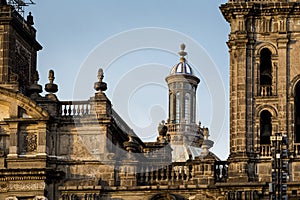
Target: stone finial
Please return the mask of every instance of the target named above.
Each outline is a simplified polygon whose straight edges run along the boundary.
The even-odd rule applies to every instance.
[[[50,82],[45,85],[45,90],[51,94],[47,95],[45,96],[47,96],[51,99],[56,100],[57,100],[57,99],[56,95],[52,94],[55,93],[58,91],[58,87],[57,84],[54,83],[55,75],[54,77],[54,72],[53,70],[49,70],[48,79],[49,81]]]
[[[167,125],[166,127],[165,122],[163,119],[160,124],[159,122],[158,128],[159,136],[164,137],[166,136],[167,132]]]
[[[98,75],[97,78],[98,76],[98,81],[101,82],[102,82],[104,77],[104,73],[102,68],[101,67],[98,71]]]
[[[33,81],[36,85],[39,80],[39,75],[38,71],[35,71],[33,74]]]
[[[183,62],[185,61],[185,57],[187,54],[188,53],[184,51],[186,46],[185,45],[183,42],[180,46],[181,50],[177,53],[180,55],[180,61]]]
[[[203,132],[204,140],[207,140],[210,135],[209,136],[209,132],[208,128],[203,128]]]
[[[138,151],[139,147],[139,145],[134,138],[135,136],[132,129],[131,129],[129,133],[128,134],[128,141],[127,141],[123,143],[124,147],[126,150],[127,151],[133,153]]]
[[[201,147],[202,149],[202,153],[201,153],[203,156],[204,157],[209,153],[209,149],[212,147],[213,147],[214,142],[208,139],[208,138],[210,135],[209,136],[209,132],[208,128],[204,127],[203,128],[203,132],[204,140]]]
[[[28,91],[28,95],[29,93],[30,98],[35,99],[41,96],[38,94],[42,92],[42,86],[38,84],[39,76],[38,71],[35,71],[32,76],[33,82],[33,84],[29,86]]]
[[[49,70],[48,77],[48,81],[49,79],[50,84],[53,84],[54,79],[55,79],[54,75],[54,71],[53,70]]]
[[[103,70],[101,67],[98,71],[98,76],[97,74],[98,80],[98,82],[95,82],[94,85],[94,89],[100,93],[101,93],[107,90],[107,85],[104,81],[103,83],[104,74]]]
[[[198,122],[197,131],[199,133],[201,133],[201,121]]]
[[[33,17],[31,12],[30,11],[27,17],[27,21],[26,19],[28,25],[32,25],[30,26],[34,25],[34,22]]]

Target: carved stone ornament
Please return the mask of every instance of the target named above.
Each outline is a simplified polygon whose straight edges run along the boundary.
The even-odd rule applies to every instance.
[[[37,150],[37,135],[33,133],[31,133],[23,132],[23,146],[22,150],[24,153],[27,152],[33,152]]]
[[[42,196],[37,196],[32,200],[48,200],[46,197]]]
[[[18,200],[17,197],[8,197],[6,198],[4,199],[6,200]]]
[[[21,183],[13,183],[9,184],[9,190],[12,191],[25,191],[40,190],[44,190],[45,188],[45,183],[43,182],[39,182],[41,183],[25,183],[27,184]]]

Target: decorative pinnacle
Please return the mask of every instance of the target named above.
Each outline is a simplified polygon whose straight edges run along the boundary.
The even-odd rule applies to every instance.
[[[107,85],[104,81],[103,83],[104,74],[103,70],[101,67],[98,71],[98,76],[97,74],[98,80],[98,82],[95,82],[94,85],[94,89],[100,93],[101,93],[107,90]]]
[[[39,78],[38,70],[37,72],[36,69],[33,73],[32,78],[33,82],[28,89],[28,93],[30,96],[30,98],[35,99],[41,96],[38,94],[42,92],[42,86],[38,84]]]
[[[33,24],[34,26],[34,22],[33,17],[31,12],[30,11],[27,17],[27,23],[32,26]]]
[[[58,86],[55,84],[53,82],[55,78],[54,76],[54,72],[53,70],[49,70],[48,78],[49,80],[49,84],[48,82],[45,86],[45,90],[50,93],[53,94],[51,93],[56,93],[58,90]]]
[[[185,58],[184,58],[187,54],[188,53],[184,51],[186,46],[185,45],[183,42],[180,46],[181,50],[177,53],[181,56],[180,61],[183,62],[185,61]]]
[[[54,71],[53,70],[49,70],[48,79],[51,85],[52,84],[53,84],[54,79],[55,79],[54,75]]]
[[[33,80],[34,84],[37,84],[39,80],[39,75],[38,71],[35,71],[33,74]]]
[[[98,75],[97,78],[98,76],[98,81],[101,82],[102,82],[104,77],[104,73],[102,68],[101,67],[98,71]]]

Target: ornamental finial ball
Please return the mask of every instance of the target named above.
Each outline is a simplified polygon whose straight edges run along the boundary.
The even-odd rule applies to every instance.
[[[181,62],[184,62],[186,60],[184,58],[187,54],[188,53],[184,51],[186,46],[185,45],[183,42],[180,46],[181,50],[177,53],[181,56]]]

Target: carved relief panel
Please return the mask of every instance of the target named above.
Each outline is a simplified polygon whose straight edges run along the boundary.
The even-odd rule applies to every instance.
[[[24,126],[24,125],[20,127],[19,134],[19,146],[20,154],[31,154],[36,152],[37,150],[37,139],[38,139],[36,131],[33,126]]]

